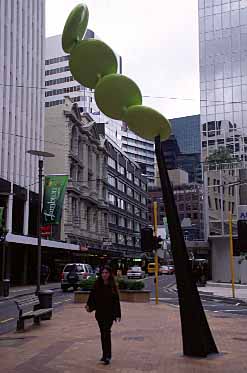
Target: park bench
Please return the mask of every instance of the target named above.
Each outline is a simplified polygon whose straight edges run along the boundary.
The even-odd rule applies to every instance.
[[[39,308],[40,302],[38,296],[34,295],[24,296],[17,300],[15,300],[16,305],[19,312],[19,317],[17,321],[17,326],[16,330],[19,332],[24,331],[24,323],[26,319],[30,319],[33,318],[34,322],[35,325],[39,325],[43,315],[47,317],[44,319],[50,319],[52,315],[52,308],[41,309]],[[33,307],[33,311],[24,312],[27,307]]]

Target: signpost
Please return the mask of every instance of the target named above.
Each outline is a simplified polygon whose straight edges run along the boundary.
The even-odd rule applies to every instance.
[[[158,304],[159,303],[158,298],[158,261],[158,256],[157,247],[155,247],[155,296],[156,304]],[[155,246],[158,246],[156,245],[157,241],[157,202],[154,202],[153,204],[154,222],[154,228]]]

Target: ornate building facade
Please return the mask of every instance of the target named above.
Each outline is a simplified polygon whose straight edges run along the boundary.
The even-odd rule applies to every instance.
[[[67,190],[65,197],[63,216],[61,224],[56,233],[57,237],[70,243],[80,244],[81,250],[85,250],[94,249],[98,250],[102,249],[102,242],[109,239],[108,220],[107,181],[107,155],[104,146],[104,139],[98,134],[97,125],[87,113],[81,115],[80,111],[76,103],[73,103],[69,98],[65,98],[65,104],[46,109],[45,138],[50,140],[46,144],[46,150],[54,153],[56,156],[45,163],[45,174],[64,174],[69,175],[69,180]]]

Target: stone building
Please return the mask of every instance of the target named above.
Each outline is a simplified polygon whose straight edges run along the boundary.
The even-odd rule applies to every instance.
[[[109,239],[108,220],[107,185],[107,155],[104,146],[104,140],[99,134],[97,126],[89,114],[85,113],[81,115],[78,105],[74,103],[67,97],[63,105],[46,108],[45,134],[46,142],[45,150],[54,153],[55,157],[45,162],[45,174],[64,174],[69,175],[69,180],[64,203],[64,208],[61,226],[56,228],[54,233],[56,237],[67,242],[80,244],[81,251],[96,250],[101,250],[103,241]]]

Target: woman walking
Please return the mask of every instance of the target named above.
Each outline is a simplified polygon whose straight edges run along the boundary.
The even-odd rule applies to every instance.
[[[99,326],[101,335],[101,339],[103,355],[101,361],[106,365],[110,364],[111,358],[111,328],[114,321],[121,321],[121,311],[118,290],[110,267],[106,265],[101,268],[100,275],[96,281],[94,287],[91,292],[85,309],[89,312],[96,311],[95,316]]]

